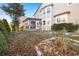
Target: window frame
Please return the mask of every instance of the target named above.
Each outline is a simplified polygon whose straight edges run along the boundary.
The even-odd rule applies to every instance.
[[[43,24],[44,25],[46,25],[46,21],[44,19]]]
[[[50,13],[50,7],[47,8],[47,13]]]
[[[73,4],[71,3],[67,3],[67,6],[71,6]]]
[[[64,15],[60,15],[55,17],[56,21],[56,23],[66,23],[68,19],[68,14],[62,14]],[[58,21],[58,19],[59,19],[59,20]]]

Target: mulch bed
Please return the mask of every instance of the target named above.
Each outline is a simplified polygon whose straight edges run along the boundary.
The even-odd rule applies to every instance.
[[[44,56],[70,56],[79,55],[77,52],[78,51],[76,51],[72,48],[76,48],[74,47],[73,46],[72,42],[68,39],[69,40],[64,39],[63,41],[59,40],[62,38],[58,37],[60,38],[57,38],[53,40],[49,41],[51,40],[44,40],[38,44],[38,46],[41,50]]]
[[[7,55],[14,56],[37,56],[37,52],[35,50],[35,45],[36,45],[44,39],[44,37],[43,37],[29,33],[24,32],[22,33],[16,33],[10,34],[12,35],[8,38],[7,51]]]

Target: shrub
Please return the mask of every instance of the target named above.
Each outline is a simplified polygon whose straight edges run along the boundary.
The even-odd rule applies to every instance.
[[[64,29],[63,24],[55,24],[52,26],[52,30],[57,31],[63,30]]]
[[[7,23],[6,19],[2,19],[4,20],[0,20],[0,55],[5,55],[6,51],[6,45],[8,36],[11,31],[10,32],[10,28],[8,22]]]
[[[20,31],[23,31],[23,28],[25,27],[21,26],[20,29]]]
[[[56,24],[52,25],[52,30],[57,31],[63,30],[64,29],[68,32],[73,32],[77,30],[79,26],[77,25],[75,25],[71,23],[59,23],[61,24]]]
[[[0,30],[4,35],[6,37],[6,39],[9,33],[7,29],[6,30],[6,26],[4,26],[3,20],[0,20]]]
[[[78,25],[69,24],[68,23],[66,27],[65,25],[67,31],[69,32],[73,32],[77,30],[78,29]]]
[[[7,31],[10,32],[11,32],[11,28],[10,28],[9,24],[6,19],[1,20],[3,21],[3,24]]]
[[[6,42],[4,34],[0,31],[0,55],[5,55],[6,49]]]

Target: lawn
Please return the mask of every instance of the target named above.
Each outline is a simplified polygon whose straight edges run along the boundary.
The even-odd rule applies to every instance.
[[[69,35],[68,37],[74,40],[79,40],[79,36],[71,36]]]
[[[36,32],[25,32],[15,33],[11,33],[10,37],[8,38],[7,51],[7,55],[21,55],[25,56],[23,55],[28,56],[28,55],[31,56],[36,56],[37,54],[34,47],[36,46],[34,45],[36,45],[41,42],[41,41],[46,39],[52,37],[52,33],[48,32],[45,32],[41,31],[43,32],[39,31],[41,32],[38,31]]]

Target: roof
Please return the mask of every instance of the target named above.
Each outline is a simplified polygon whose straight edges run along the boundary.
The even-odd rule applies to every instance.
[[[42,3],[41,3],[35,12],[33,16],[34,16],[40,7],[41,7]]]
[[[68,11],[64,12],[54,15],[54,17],[65,14],[69,14],[70,12],[71,11]]]
[[[37,9],[33,16],[34,16],[39,9],[43,3],[41,3],[39,7]],[[44,9],[44,8],[49,6],[53,6],[53,4],[49,4],[49,5],[43,7],[42,9]]]
[[[28,20],[42,20],[39,18],[26,18],[23,22],[27,21]]]

